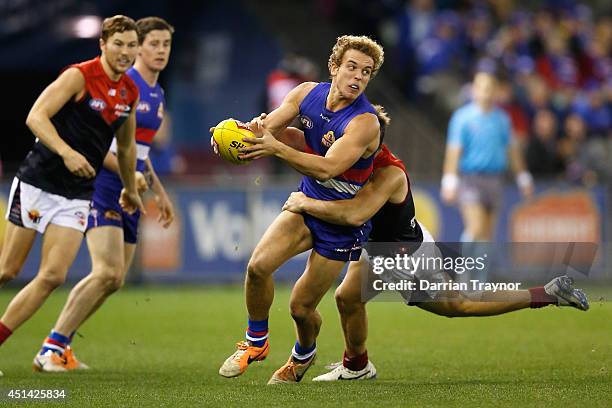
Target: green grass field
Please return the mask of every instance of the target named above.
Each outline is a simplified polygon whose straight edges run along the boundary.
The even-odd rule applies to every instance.
[[[289,288],[278,288],[271,316],[271,352],[266,361],[252,365],[244,376],[233,379],[222,378],[217,373],[220,364],[234,350],[234,343],[242,338],[246,323],[241,287],[158,288],[126,288],[114,296],[83,328],[73,344],[78,357],[93,367],[90,371],[50,375],[31,372],[31,361],[55,319],[67,295],[66,290],[53,294],[42,309],[0,348],[1,389],[66,389],[69,394],[65,405],[84,407],[123,406],[255,406],[441,406],[446,407],[553,406],[612,407],[612,303],[593,300],[591,310],[586,313],[571,309],[550,308],[523,311],[492,318],[447,319],[396,303],[381,302],[369,304],[370,322],[369,354],[378,369],[378,380],[371,381],[316,384],[309,380],[324,371],[323,365],[341,358],[343,342],[332,294],[328,294],[320,307],[324,323],[318,343],[318,361],[300,384],[293,386],[265,386],[272,372],[286,361],[294,340],[293,327],[288,311]],[[0,307],[4,309],[15,291],[4,289],[0,294]],[[18,405],[3,399],[0,405]]]

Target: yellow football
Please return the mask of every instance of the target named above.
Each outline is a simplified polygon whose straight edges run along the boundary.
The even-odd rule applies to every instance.
[[[214,128],[213,137],[213,142],[216,143],[216,147],[218,154],[226,160],[234,164],[245,164],[251,161],[249,160],[243,160],[238,158],[239,153],[238,149],[252,145],[241,140],[246,137],[256,138],[255,136],[243,122],[231,118],[222,121]]]

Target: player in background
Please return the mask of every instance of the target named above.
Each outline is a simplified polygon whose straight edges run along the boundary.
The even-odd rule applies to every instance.
[[[343,36],[337,39],[328,62],[331,83],[304,83],[291,90],[281,105],[266,117],[251,124],[258,138],[246,140],[254,144],[242,150],[243,159],[252,159],[273,155],[285,161],[304,175],[300,188],[307,196],[328,200],[350,198],[361,188],[371,174],[373,155],[379,144],[379,126],[374,109],[365,96],[364,92],[371,78],[376,74],[383,62],[383,51],[381,46],[367,37]],[[336,279],[347,261],[359,259],[365,235],[362,227],[346,227],[329,224],[312,217],[284,211],[270,225],[256,247],[247,266],[245,288],[248,322],[245,341],[238,343],[238,350],[226,359],[219,371],[221,376],[232,377],[242,374],[251,362],[263,360],[269,352],[268,331],[268,317],[274,294],[273,274],[281,265],[294,256],[312,248],[305,272],[295,285],[290,305],[291,313],[296,325],[297,340],[287,363],[274,373],[269,383],[298,382],[315,359],[316,339],[322,320],[315,308],[322,297]],[[279,135],[298,115],[305,128],[306,152],[300,152],[275,139],[274,135]]]
[[[533,193],[533,181],[530,173],[526,171],[519,144],[512,137],[510,120],[504,111],[495,107],[496,79],[492,74],[480,72],[475,75],[472,88],[473,102],[461,107],[453,114],[449,124],[447,146],[443,169],[441,188],[441,199],[448,204],[458,203],[464,224],[464,230],[460,241],[467,243],[478,241],[491,242],[497,221],[497,214],[503,186],[503,174],[507,168],[508,157],[520,191],[524,197],[530,197]],[[479,276],[484,282],[487,276]]]
[[[433,237],[416,219],[409,178],[403,162],[394,156],[385,145],[381,143],[381,148],[376,154],[372,177],[353,199],[334,201],[325,201],[309,198],[300,192],[292,193],[282,209],[298,213],[306,213],[328,222],[343,225],[361,225],[371,218],[372,228],[369,240],[375,242],[408,242],[415,243],[428,242],[434,245]],[[554,279],[544,287],[532,288],[528,290],[483,292],[480,300],[474,300],[459,291],[408,291],[402,293],[408,305],[415,306],[439,315],[450,317],[488,316],[501,314],[530,307],[537,308],[552,304],[575,307],[581,310],[588,310],[588,300],[581,290],[572,288],[571,278],[563,276]],[[337,305],[345,338],[345,350],[342,362],[338,364],[328,373],[315,377],[313,381],[325,381],[367,379],[376,378],[376,369],[368,358],[366,346],[367,330],[366,298],[362,292],[363,271],[368,269],[368,260],[365,254],[359,261],[350,263],[347,274],[335,293]],[[402,277],[409,279],[425,279],[431,282],[448,282],[451,278],[445,273],[417,271],[413,277]],[[390,119],[381,106],[376,106],[380,123],[382,140]],[[283,136],[298,146],[301,131],[289,128]]]
[[[116,203],[122,187],[122,182],[118,174],[117,143],[115,139],[106,157],[103,166],[96,179],[91,212],[89,216],[86,235],[88,248],[92,258],[92,271],[73,288],[63,309],[51,333],[44,341],[41,349],[34,359],[34,367],[42,371],[59,372],[88,367],[76,358],[69,345],[75,332],[103,303],[107,297],[122,287],[127,272],[134,256],[137,240],[138,221],[141,215],[139,211],[132,214],[122,210]],[[147,185],[143,173],[151,174],[151,185],[160,213],[158,220],[166,228],[172,223],[174,216],[173,207],[147,156],[154,136],[162,123],[165,103],[163,90],[157,81],[160,73],[167,65],[171,49],[172,35],[175,29],[160,17],[148,17],[136,21],[139,48],[134,66],[127,71],[127,75],[134,81],[140,93],[140,101],[136,109],[136,134],[137,158],[136,171],[140,190],[146,190]]]
[[[120,176],[125,187],[117,198],[127,212],[132,212],[143,208],[136,186],[135,175],[136,149],[134,137],[136,124],[135,112],[138,101],[138,89],[132,80],[124,74],[133,64],[138,48],[137,24],[130,18],[120,15],[104,19],[100,41],[101,56],[69,67],[41,93],[28,114],[26,124],[38,139],[21,165],[13,182],[6,217],[10,221],[6,227],[4,246],[0,259],[0,283],[4,283],[14,278],[20,272],[34,241],[37,232],[43,235],[41,262],[37,276],[13,298],[0,320],[0,344],[36,312],[53,290],[62,284],[82,242],[94,188],[94,180],[115,135],[117,140],[117,157]],[[62,360],[59,355],[53,354],[44,358]]]

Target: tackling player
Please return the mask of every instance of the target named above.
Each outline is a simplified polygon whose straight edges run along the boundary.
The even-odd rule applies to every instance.
[[[44,342],[40,351],[34,358],[34,367],[40,371],[59,372],[88,367],[75,357],[70,345],[74,333],[104,302],[108,297],[122,286],[135,252],[140,211],[131,214],[121,209],[117,202],[123,184],[118,176],[117,143],[115,139],[104,161],[104,165],[96,179],[92,205],[87,227],[87,243],[92,261],[92,271],[73,288],[54,328]],[[160,72],[167,66],[174,28],[163,19],[156,17],[148,17],[136,21],[139,47],[134,66],[127,71],[127,75],[134,81],[140,91],[140,101],[136,109],[136,118],[137,174],[141,190],[146,190],[147,184],[142,173],[150,173],[152,181],[152,187],[160,213],[159,220],[166,229],[172,223],[174,216],[173,207],[164,188],[155,173],[148,156],[151,143],[163,120],[165,100],[163,90],[157,82]]]
[[[314,200],[300,192],[292,193],[282,209],[298,213],[306,213],[331,223],[343,225],[361,225],[371,218],[372,230],[369,239],[374,242],[431,242],[432,247],[434,242],[429,232],[416,221],[415,210],[408,176],[404,164],[391,153],[383,143],[375,158],[373,174],[369,182],[351,200],[329,201]],[[471,300],[459,291],[408,291],[402,292],[407,304],[415,306],[439,315],[451,317],[484,316],[496,315],[530,307],[535,308],[553,304],[587,310],[589,306],[586,296],[580,289],[573,289],[571,279],[565,276],[556,278],[544,287],[513,291],[483,292],[480,301]],[[336,291],[335,295],[345,339],[345,350],[343,360],[332,371],[314,378],[314,381],[368,379],[376,377],[376,370],[373,364],[369,361],[365,344],[367,336],[367,318],[362,291],[362,271],[368,267],[365,255],[357,262],[350,263],[346,277]],[[431,282],[448,282],[451,278],[445,273],[431,271],[423,272],[417,271],[414,276],[418,279],[425,279]],[[381,128],[381,141],[391,120],[380,107],[376,105]],[[292,129],[291,140],[299,140],[298,130]]]
[[[20,272],[34,241],[37,232],[43,235],[41,263],[36,277],[12,299],[0,321],[0,344],[36,312],[53,290],[62,284],[82,242],[94,186],[94,180],[115,135],[117,140],[117,156],[121,179],[125,187],[117,198],[129,213],[143,208],[136,186],[135,175],[136,148],[134,139],[135,125],[135,111],[138,101],[138,89],[132,80],[124,74],[131,66],[136,56],[138,41],[136,24],[131,18],[120,15],[104,19],[100,42],[101,56],[69,67],[41,93],[29,112],[26,123],[38,140],[21,165],[13,182],[10,194],[4,245],[0,260],[0,283],[4,283],[14,278]]]
[[[379,126],[374,109],[365,96],[364,91],[383,63],[383,51],[381,46],[367,37],[343,36],[337,39],[329,59],[330,83],[304,83],[291,90],[279,108],[251,126],[258,138],[244,140],[254,144],[242,150],[244,160],[273,155],[282,159],[304,175],[300,190],[310,197],[327,200],[352,198],[371,175],[373,155],[379,145]],[[293,256],[312,248],[305,272],[295,285],[290,304],[291,314],[296,324],[297,340],[287,363],[274,373],[269,383],[298,382],[314,361],[316,350],[316,338],[322,321],[316,307],[323,295],[336,279],[346,262],[359,259],[362,243],[366,238],[362,226],[352,227],[334,225],[310,216],[283,211],[270,225],[256,247],[248,264],[245,285],[248,324],[245,341],[238,343],[238,350],[225,361],[219,371],[222,376],[233,377],[242,374],[252,361],[263,360],[269,353],[268,330],[268,317],[274,294],[272,273]],[[298,115],[305,129],[306,141],[306,152],[300,152],[275,139],[274,135],[279,135]]]

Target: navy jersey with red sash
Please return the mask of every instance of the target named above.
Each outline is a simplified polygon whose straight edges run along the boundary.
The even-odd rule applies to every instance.
[[[335,112],[328,110],[326,104],[331,85],[330,83],[319,83],[309,92],[300,105],[300,120],[304,129],[306,148],[307,153],[325,156],[332,144],[342,137],[347,126],[354,117],[365,113],[377,114],[375,110],[363,93],[349,105]],[[314,250],[328,258],[338,260],[356,260],[360,256],[362,244],[367,238],[364,226],[356,228],[331,224],[305,214],[304,219],[312,234]],[[305,195],[311,198],[328,201],[353,198],[367,181],[372,172],[374,155],[368,158],[359,158],[346,172],[327,181],[320,181],[305,175],[299,188]]]
[[[410,181],[404,163],[394,155],[384,143],[380,151],[376,156],[374,160],[374,171],[385,167],[392,166],[398,167],[405,173],[407,182],[408,190],[405,198],[402,202],[397,204],[388,202],[372,217],[371,222],[372,229],[369,236],[369,240],[375,242],[423,242],[423,234],[418,222],[416,221],[415,208],[412,195]]]
[[[98,173],[101,167],[114,135],[130,114],[138,97],[138,90],[135,84],[127,75],[122,75],[118,81],[112,81],[104,71],[99,56],[98,58],[70,66],[80,70],[85,79],[85,93],[78,101],[70,100],[52,117],[51,121],[62,139],[73,149],[83,155]],[[70,199],[91,199],[94,189],[94,179],[76,176],[66,168],[61,157],[53,152],[38,140],[18,170],[17,176],[20,180],[37,187],[49,193],[60,195]]]

